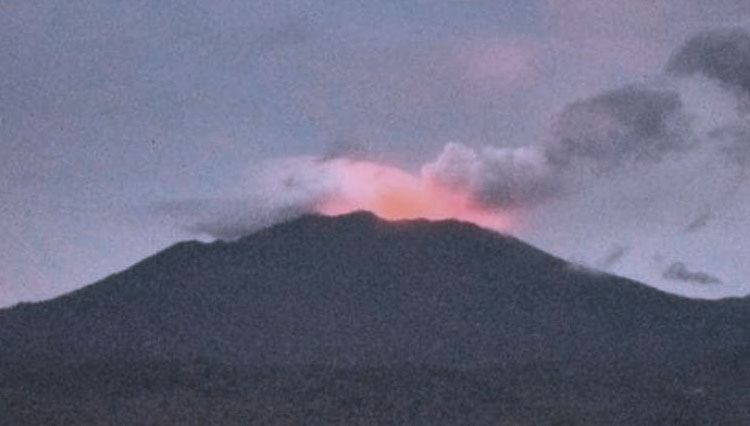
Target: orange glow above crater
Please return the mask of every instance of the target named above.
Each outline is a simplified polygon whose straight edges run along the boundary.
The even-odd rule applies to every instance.
[[[469,194],[459,192],[440,187],[422,176],[416,176],[395,168],[374,163],[338,160],[331,163],[333,176],[339,189],[335,195],[327,199],[318,206],[318,212],[328,215],[338,215],[360,210],[367,210],[386,220],[416,219],[421,218],[433,220],[452,219],[475,223],[480,226],[506,232],[511,229],[512,221],[509,214],[481,208],[473,203]]]

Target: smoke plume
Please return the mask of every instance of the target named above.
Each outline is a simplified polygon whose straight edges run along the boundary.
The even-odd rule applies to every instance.
[[[667,67],[668,72],[675,75],[690,75],[699,73],[745,92],[750,92],[750,34],[742,29],[725,29],[701,33],[688,40],[671,58]]]
[[[457,191],[468,192],[477,203],[490,208],[504,208],[523,207],[543,201],[558,191],[558,182],[544,152],[534,148],[501,148],[487,147],[481,150],[475,150],[458,143],[452,143],[447,145],[435,161],[422,167],[422,172],[425,177],[438,185]]]
[[[224,239],[234,239],[273,222],[312,212],[334,215],[367,209],[386,219],[459,219],[520,236],[553,252],[572,253],[583,262],[622,274],[633,269],[652,272],[635,278],[653,282],[660,280],[705,283],[721,283],[717,277],[690,270],[682,263],[652,265],[648,259],[665,248],[656,235],[685,235],[699,240],[732,204],[743,186],[746,165],[750,163],[750,102],[750,35],[740,30],[702,33],[689,40],[673,54],[663,74],[572,102],[560,110],[548,124],[548,137],[508,147],[462,142],[449,142],[433,159],[408,170],[369,160],[371,150],[355,153],[339,150],[324,156],[267,160],[257,166],[241,192],[221,200],[186,201],[169,206],[170,214],[179,216],[190,230]],[[613,229],[630,229],[627,247]],[[584,241],[600,241],[586,253]],[[571,250],[571,243],[581,251]]]
[[[684,150],[687,144],[684,136],[686,120],[682,113],[682,105],[679,95],[672,90],[635,87],[627,87],[599,95],[586,100],[571,104],[563,110],[556,120],[552,142],[547,149],[549,157],[557,164],[566,166],[577,161],[588,162],[599,169],[609,169],[640,161],[657,162],[667,153]]]

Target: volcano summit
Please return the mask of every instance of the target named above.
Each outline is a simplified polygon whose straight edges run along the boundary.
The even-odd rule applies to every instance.
[[[750,353],[750,302],[746,299],[699,301],[666,294],[636,282],[576,267],[510,237],[457,221],[384,221],[368,213],[359,212],[339,217],[307,216],[280,224],[232,242],[183,242],[90,286],[48,302],[18,305],[0,312],[0,383],[2,424],[128,424],[124,419],[155,424],[492,424],[585,424],[589,425],[742,424],[750,420],[747,386],[750,371],[742,362]]]

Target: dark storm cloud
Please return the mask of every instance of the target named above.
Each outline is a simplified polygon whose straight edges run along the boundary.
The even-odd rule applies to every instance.
[[[690,271],[684,263],[680,262],[674,262],[663,274],[663,278],[698,284],[720,284],[723,282],[718,278],[701,271]]]
[[[600,168],[613,168],[626,163],[641,161],[658,162],[666,152],[683,150],[686,146],[684,135],[684,118],[682,112],[682,103],[678,94],[674,91],[635,87],[625,87],[596,96],[586,100],[570,104],[559,114],[553,128],[554,138],[547,150],[548,156],[552,162],[560,166],[566,166],[581,160],[587,161]]]
[[[667,71],[675,75],[690,75],[699,73],[750,93],[750,33],[740,29],[727,29],[707,32],[699,34],[690,39],[672,56],[667,66]]]

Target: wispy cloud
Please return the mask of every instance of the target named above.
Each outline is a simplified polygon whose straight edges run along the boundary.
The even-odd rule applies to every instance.
[[[690,271],[685,264],[681,262],[675,262],[663,273],[663,277],[667,279],[700,284],[720,284],[723,282],[718,278],[701,271]]]

